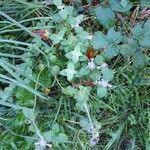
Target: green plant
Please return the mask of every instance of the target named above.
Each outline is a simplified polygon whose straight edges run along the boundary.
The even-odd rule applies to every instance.
[[[98,1],[85,1],[89,5],[84,6],[84,1],[71,2],[59,0],[47,1],[30,1],[14,0],[13,4],[8,0],[0,2],[0,13],[1,17],[0,22],[0,102],[1,145],[2,149],[60,149],[138,149],[149,149],[150,146],[149,141],[149,87],[149,66],[150,32],[150,21],[146,16],[143,19],[141,11],[147,2],[142,1],[138,3],[139,7],[135,8],[137,1],[121,0],[107,0],[100,3],[100,7]],[[82,10],[87,11],[82,13]]]

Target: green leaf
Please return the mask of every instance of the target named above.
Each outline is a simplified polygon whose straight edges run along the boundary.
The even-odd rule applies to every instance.
[[[16,99],[17,98],[20,103],[25,105],[28,106],[32,106],[34,102],[33,100],[34,98],[34,94],[30,92],[23,88],[19,87],[18,86],[14,92],[15,92]]]
[[[77,93],[77,89],[73,88],[75,87],[68,86],[67,88],[64,88],[63,93],[67,95],[72,96]]]
[[[140,5],[143,6],[149,6],[150,5],[150,1],[148,0],[140,0]]]
[[[128,3],[128,1],[126,0],[121,0],[120,5],[124,8],[126,8]]]
[[[79,75],[77,76],[81,77],[86,75],[90,72],[89,68],[85,67],[82,67],[79,72]]]
[[[136,67],[140,67],[144,66],[146,60],[145,56],[141,51],[137,51],[134,56],[133,58],[133,62]]]
[[[61,6],[62,4],[62,0],[53,0],[53,4],[57,6]]]
[[[81,50],[81,44],[79,43],[75,46],[74,51],[68,52],[65,56],[70,59],[72,59],[73,62],[76,63],[79,61],[79,57],[84,55],[80,52]]]
[[[74,51],[71,52],[72,56],[72,59],[74,63],[77,63],[79,59],[79,57],[83,55],[80,51],[81,49],[80,43],[78,43],[75,47]]]
[[[64,133],[59,133],[57,137],[57,142],[62,143],[63,143],[67,142],[68,138],[66,134]]]
[[[125,12],[129,11],[132,7],[133,6],[131,2],[128,0],[110,0],[110,4],[112,9],[118,12]]]
[[[87,105],[88,108],[89,106],[87,102],[89,99],[89,97],[91,89],[92,88],[88,87],[81,86],[80,85],[79,90],[75,95],[74,98],[77,100],[76,107],[78,110],[85,112],[86,111],[85,107],[86,106],[82,104],[85,104]]]
[[[75,94],[75,100],[76,98],[78,102],[79,101],[83,103],[89,100],[89,97],[91,89],[92,88],[88,87],[81,86],[80,85],[79,90],[77,94],[76,96]]]
[[[150,48],[150,19],[146,21],[144,25],[144,33],[143,37],[139,42],[142,46],[146,48]]]
[[[145,32],[149,30],[150,30],[150,19],[149,19],[145,22],[144,27]]]
[[[58,75],[60,71],[60,67],[58,65],[54,65],[53,67],[52,65],[51,72],[54,76],[57,76]]]
[[[133,47],[129,44],[122,44],[120,47],[120,53],[125,56],[133,56],[134,55],[134,51]]]
[[[131,125],[136,125],[137,123],[135,116],[132,114],[129,116],[128,115],[128,120],[129,120]]]
[[[53,42],[53,44],[58,44],[63,38],[66,31],[66,28],[65,27],[63,28],[62,29],[58,34],[52,34],[51,33],[50,38]]]
[[[105,50],[104,48],[104,53],[105,51],[104,55],[108,58],[110,59],[118,55],[119,53],[119,46],[110,44]]]
[[[95,59],[95,63],[98,65],[99,65],[105,62],[105,60],[103,56],[99,55],[97,55]]]
[[[114,133],[113,132],[112,137],[107,144],[104,149],[108,150],[111,149],[111,148],[116,140],[118,140],[121,135],[122,132],[124,128],[124,124],[123,124],[119,126],[118,130]]]
[[[150,48],[150,30],[146,30],[148,31],[145,31],[144,36],[140,39],[139,40],[140,45],[146,48]]]
[[[31,120],[32,119],[34,118],[33,114],[33,110],[31,109],[25,108],[24,110],[23,108],[23,113],[26,118]]]
[[[86,40],[87,38],[90,34],[83,29],[82,27],[78,27],[77,29],[76,27],[76,32],[78,37],[82,40]]]
[[[108,42],[107,38],[102,32],[98,31],[99,32],[96,32],[95,31],[94,36],[91,42],[92,42],[92,44],[95,49],[99,49],[103,48],[107,46]]]
[[[82,119],[81,117],[80,124],[81,128],[82,126],[82,129],[88,132],[90,131],[91,127],[89,120],[83,117]]]
[[[107,38],[109,39],[110,43],[113,43],[118,44],[122,41],[122,37],[121,32],[117,32],[113,29],[115,28],[110,28],[107,33]]]
[[[141,37],[142,35],[143,37],[143,31],[142,24],[137,24],[137,25],[133,27],[132,32],[132,33],[134,37],[134,38],[139,40]]]
[[[65,7],[63,10],[62,8],[59,12],[59,14],[63,20],[66,20],[68,15],[67,9]]]
[[[115,15],[111,8],[109,7],[107,8],[103,7],[99,6],[101,7],[96,8],[96,16],[98,20],[100,23],[101,24],[106,28],[108,29],[109,28],[113,26],[114,26],[115,16]]]
[[[67,76],[67,80],[70,81],[72,80],[73,76],[73,75],[77,73],[78,72],[74,70],[74,64],[71,62],[69,62],[67,66],[67,69],[62,70],[59,74],[64,75],[62,76]]]
[[[41,74],[40,72],[39,80],[41,83],[47,87],[48,86],[51,84],[51,77],[50,73],[46,67],[44,70],[42,70]],[[37,78],[39,74],[39,70],[37,70],[36,74]]]
[[[101,68],[101,70],[103,77],[104,80],[110,81],[114,78],[114,74],[112,70],[106,67],[105,68]]]
[[[51,142],[57,145],[60,143],[64,143],[67,142],[68,138],[67,135],[61,132],[60,133],[60,129],[58,125],[59,124],[55,124],[52,129],[52,130],[45,132],[43,136],[44,138],[44,140],[45,138],[47,142]]]
[[[105,87],[98,87],[97,90],[97,96],[100,98],[105,97],[107,94],[107,88]]]

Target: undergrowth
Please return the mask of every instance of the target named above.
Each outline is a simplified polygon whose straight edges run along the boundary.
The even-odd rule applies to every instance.
[[[0,3],[0,134],[0,150],[6,150],[10,149],[29,150],[35,149],[40,150],[49,149],[60,150],[64,149],[71,150],[86,150],[90,149],[101,150],[150,150],[150,115],[149,111],[150,101],[150,71],[149,67],[150,37],[150,0],[105,0],[101,1],[95,0],[85,0],[81,1],[67,0],[1,0]]]

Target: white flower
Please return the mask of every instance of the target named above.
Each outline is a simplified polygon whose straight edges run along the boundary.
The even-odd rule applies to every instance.
[[[104,87],[108,88],[106,87],[110,88],[113,86],[107,82],[109,81],[103,80],[105,79],[99,80],[100,79],[96,80],[96,84],[100,86]]]
[[[46,147],[47,145],[50,149],[52,146],[52,145],[47,143],[42,136],[41,136],[39,141],[35,143],[35,146],[39,146],[40,148],[44,150]]]
[[[88,68],[92,70],[96,68],[96,65],[94,63],[94,59],[92,57],[88,63]]]
[[[101,65],[97,67],[97,69],[106,68],[108,67],[108,64],[106,63],[102,63]]]

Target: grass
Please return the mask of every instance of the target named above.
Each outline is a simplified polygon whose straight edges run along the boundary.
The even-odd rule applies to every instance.
[[[146,65],[139,69],[140,68],[133,67],[133,60],[129,58],[125,58],[120,56],[108,62],[115,73],[112,83],[114,85],[114,89],[109,91],[109,96],[101,99],[97,97],[95,90],[93,88],[89,96],[90,98],[89,105],[91,109],[87,107],[86,103],[82,103],[86,111],[84,112],[79,111],[76,107],[76,101],[73,97],[64,94],[64,90],[68,85],[72,85],[66,80],[66,78],[59,75],[52,75],[52,66],[56,64],[63,68],[66,64],[66,58],[62,57],[63,52],[58,50],[62,48],[57,45],[52,45],[38,38],[32,31],[44,29],[54,30],[58,24],[48,23],[52,18],[52,7],[42,5],[41,2],[16,0],[12,3],[8,0],[0,2],[0,134],[0,150],[17,149],[22,150],[20,149],[30,150],[35,149],[35,144],[39,139],[41,134],[43,137],[46,132],[53,131],[54,133],[47,134],[53,136],[52,141],[53,149],[82,150],[100,149],[105,150],[150,150],[150,108],[149,97],[150,93],[149,82],[149,66]],[[90,124],[93,125],[92,121],[96,119],[100,123],[102,127],[99,131],[99,143],[93,147],[89,146],[90,137],[87,132],[80,127],[80,120],[83,116],[89,119]],[[52,52],[53,56],[54,54],[59,58],[54,62],[51,61],[48,52]],[[146,48],[145,54],[149,59],[149,49]],[[65,134],[69,138],[63,144],[63,139],[65,139]],[[59,125],[59,129],[52,129],[57,124]],[[46,94],[45,89],[50,88],[50,92]],[[86,27],[91,30],[90,25]]]

